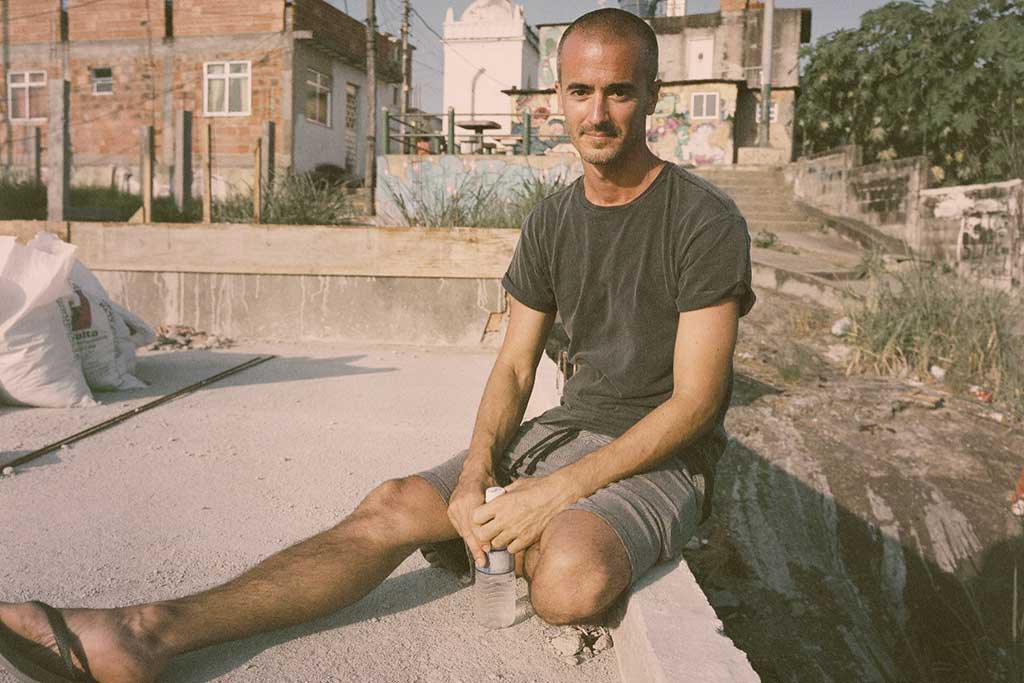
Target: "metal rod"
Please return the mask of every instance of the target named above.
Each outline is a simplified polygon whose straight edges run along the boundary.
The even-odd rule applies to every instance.
[[[277,357],[273,355],[267,355],[254,358],[239,365],[195,383],[173,393],[162,397],[140,406],[58,441],[31,452],[8,463],[0,464],[0,470],[9,467],[19,467],[48,453],[97,433],[139,414],[144,412],[234,374]]]

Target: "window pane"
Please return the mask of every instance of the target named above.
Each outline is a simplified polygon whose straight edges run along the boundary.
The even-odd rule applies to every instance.
[[[11,88],[11,119],[19,119],[28,118],[27,113],[27,100],[25,88]]]
[[[314,92],[308,92],[307,95],[305,107],[305,115],[307,119],[314,121],[318,121],[318,102]]]
[[[693,97],[693,117],[703,117],[704,113],[704,99],[703,95],[698,94]]]
[[[229,87],[229,106],[228,110],[232,113],[244,113],[249,111],[249,99],[248,78],[230,78]]]
[[[24,83],[26,78],[26,73],[10,73],[10,82],[13,84],[17,84]]]
[[[226,111],[225,106],[225,81],[222,79],[210,79],[208,82],[207,105],[207,111],[215,113],[220,113]]]
[[[37,72],[29,74],[29,83],[45,83],[46,79],[46,75],[45,72]]]
[[[93,70],[93,74],[94,78],[99,79],[108,79],[112,77],[112,68],[97,68]]]
[[[230,73],[235,74],[244,74],[248,73],[248,63],[231,63],[230,66]]]
[[[708,117],[717,117],[718,113],[718,94],[708,94],[707,99],[706,112]]]
[[[207,73],[212,75],[216,75],[225,73],[225,65],[222,63],[218,63],[216,64],[211,64],[207,65]]]
[[[329,125],[329,119],[330,97],[328,92],[324,91],[319,94],[319,121],[325,125]]]
[[[45,87],[33,87],[29,89],[29,118],[46,118],[48,106],[47,97],[47,91]]]

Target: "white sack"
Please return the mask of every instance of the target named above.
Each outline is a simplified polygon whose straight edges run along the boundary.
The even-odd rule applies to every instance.
[[[72,346],[69,275],[77,248],[63,243],[52,245],[52,250],[44,251],[19,245],[13,237],[0,237],[0,402],[43,407],[70,407],[95,405]]]

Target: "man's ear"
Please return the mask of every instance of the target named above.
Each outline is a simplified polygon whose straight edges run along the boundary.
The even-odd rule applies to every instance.
[[[654,112],[658,102],[659,98],[661,84],[661,80],[656,80],[651,83],[649,91],[649,99],[645,111],[646,115],[652,115]]]

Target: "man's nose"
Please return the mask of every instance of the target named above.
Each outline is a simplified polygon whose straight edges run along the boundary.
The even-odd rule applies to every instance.
[[[594,125],[604,122],[607,118],[608,113],[605,99],[601,93],[594,93],[588,105],[587,118],[587,122]]]

